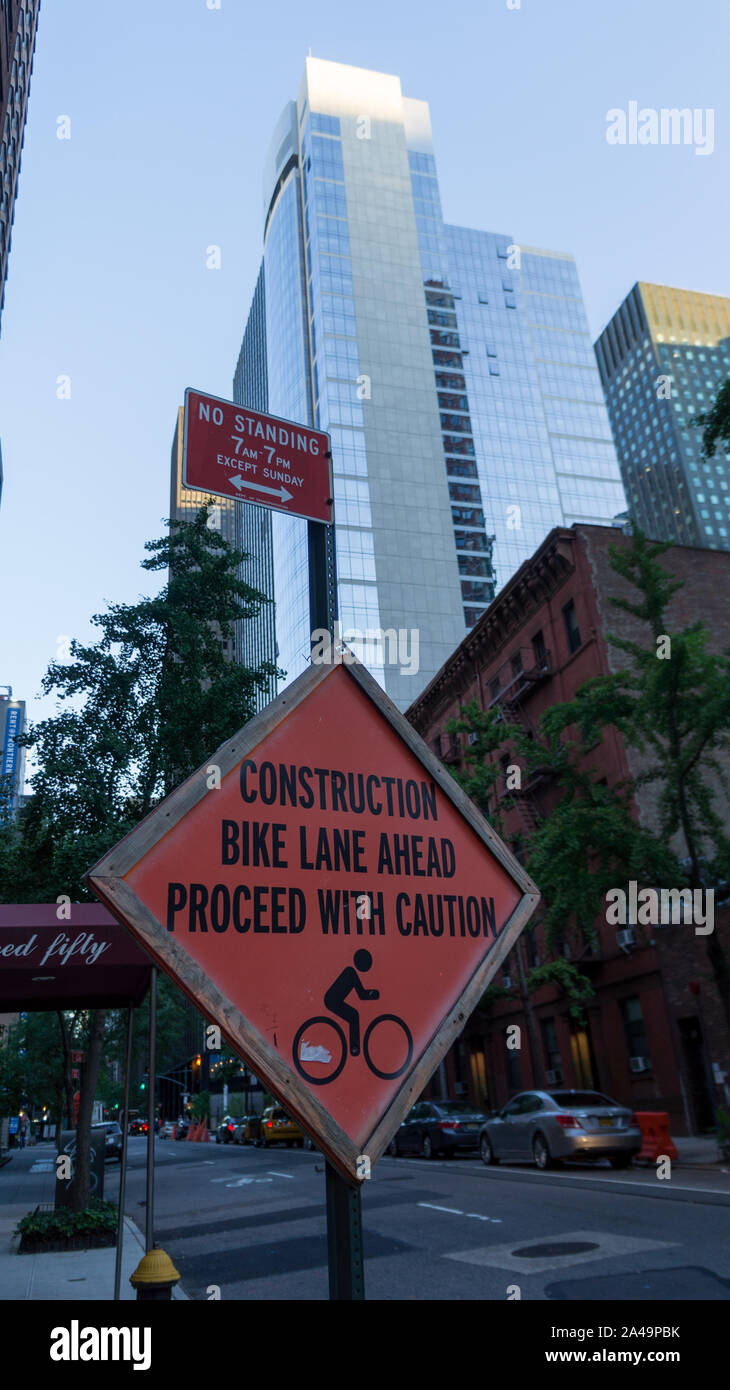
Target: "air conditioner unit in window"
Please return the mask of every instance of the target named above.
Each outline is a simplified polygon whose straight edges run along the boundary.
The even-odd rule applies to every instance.
[[[475,744],[478,740],[479,734],[475,731],[469,731],[467,739],[467,744],[471,745]]]
[[[643,1072],[649,1070],[651,1066],[650,1059],[640,1056],[634,1056],[629,1058],[629,1063],[631,1071],[637,1073]]]
[[[633,927],[628,927],[617,932],[617,944],[623,951],[636,943],[635,933]]]
[[[554,1086],[562,1084],[563,1080],[563,1072],[559,1069],[546,1070],[547,1085]]]
[[[503,988],[508,989],[512,988],[512,980],[510,974],[504,974],[502,978],[502,984]]]

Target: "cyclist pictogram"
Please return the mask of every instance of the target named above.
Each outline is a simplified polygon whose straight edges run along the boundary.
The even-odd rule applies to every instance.
[[[360,1055],[360,1010],[346,1001],[353,993],[366,1002],[380,998],[379,990],[364,988],[360,976],[371,969],[373,961],[369,951],[361,949],[355,952],[352,966],[345,967],[325,992],[323,1002],[331,1015],[315,1016],[305,1021],[296,1032],[293,1044],[293,1061],[300,1075],[312,1085],[324,1085],[332,1082],[340,1075],[349,1056],[354,1058]],[[404,1020],[394,1014],[380,1014],[369,1022],[362,1038],[362,1054],[369,1069],[378,1077],[385,1080],[395,1079],[407,1069],[413,1053],[412,1035]],[[331,1014],[347,1023],[349,1039],[336,1021]]]

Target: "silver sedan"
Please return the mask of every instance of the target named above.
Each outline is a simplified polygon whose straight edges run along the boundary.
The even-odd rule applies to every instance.
[[[629,1109],[597,1091],[561,1090],[552,1091],[531,1091],[518,1094],[496,1115],[485,1123],[480,1132],[479,1147],[482,1160],[489,1164],[505,1159],[534,1161],[543,1171],[566,1159],[587,1159],[608,1158],[614,1168],[627,1167],[641,1146],[642,1137],[635,1117]]]

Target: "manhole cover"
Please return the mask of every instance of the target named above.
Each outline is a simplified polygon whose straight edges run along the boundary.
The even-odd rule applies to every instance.
[[[598,1242],[564,1241],[539,1244],[513,1250],[511,1255],[526,1258],[542,1258],[552,1256],[570,1255],[588,1252],[599,1248]]]

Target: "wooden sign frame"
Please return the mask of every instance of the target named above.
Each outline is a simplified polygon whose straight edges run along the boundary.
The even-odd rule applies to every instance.
[[[204,798],[217,793],[208,786],[207,769],[212,763],[220,768],[221,780],[337,670],[340,664],[311,665],[267,707],[221,747],[86,874],[92,890],[209,1020],[218,1026],[228,1043],[304,1128],[348,1182],[357,1186],[365,1175],[358,1161],[363,1155],[376,1162],[438,1066],[537,906],[540,891],[471,801],[353,653],[344,648],[344,669],[378,710],[520,890],[522,897],[459,997],[442,1019],[425,1050],[416,1058],[365,1144],[359,1150],[297,1073],[209,978],[123,880],[125,876]]]

